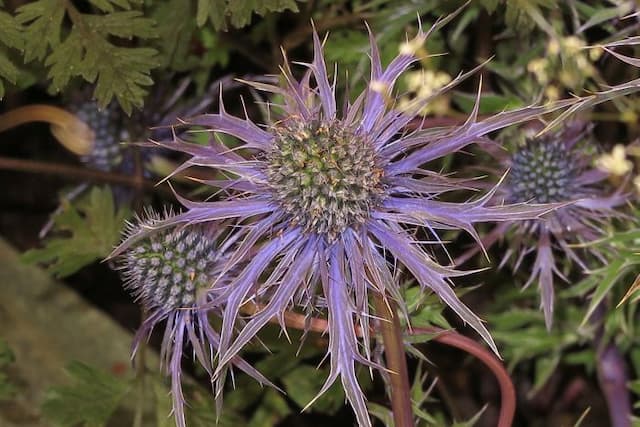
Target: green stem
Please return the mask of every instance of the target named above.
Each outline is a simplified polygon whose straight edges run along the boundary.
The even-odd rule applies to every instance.
[[[409,379],[402,331],[399,319],[393,302],[379,294],[374,294],[374,303],[377,316],[382,319],[380,328],[383,340],[386,366],[389,370],[391,403],[393,414],[395,427],[413,427],[414,425],[411,400]]]

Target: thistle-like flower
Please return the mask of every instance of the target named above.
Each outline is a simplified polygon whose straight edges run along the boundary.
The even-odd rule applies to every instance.
[[[416,227],[424,227],[438,245],[437,229],[463,229],[475,236],[474,222],[534,218],[547,211],[548,207],[519,205],[486,207],[487,197],[467,203],[450,203],[436,200],[443,193],[465,188],[458,182],[422,166],[483,138],[488,133],[548,111],[546,107],[531,107],[499,114],[483,121],[477,121],[477,106],[465,124],[451,129],[403,131],[432,98],[416,100],[416,104],[395,109],[392,90],[399,76],[415,62],[417,49],[434,29],[446,22],[447,18],[405,44],[394,60],[383,69],[374,37],[370,35],[371,76],[368,87],[339,113],[336,103],[335,86],[329,79],[319,38],[314,31],[314,57],[300,81],[295,79],[288,64],[283,65],[282,86],[249,82],[254,88],[282,96],[283,105],[270,105],[278,122],[261,127],[249,120],[230,116],[221,105],[220,112],[184,120],[185,125],[212,132],[208,146],[196,145],[177,137],[156,144],[192,155],[178,170],[195,166],[216,168],[229,178],[204,182],[222,190],[219,201],[195,202],[179,198],[188,211],[155,225],[155,230],[181,223],[191,224],[222,220],[235,220],[239,243],[226,262],[228,269],[250,256],[246,266],[227,284],[213,283],[216,296],[211,300],[225,302],[217,371],[222,370],[271,318],[278,318],[284,330],[284,311],[301,306],[307,313],[326,308],[329,326],[330,375],[320,392],[324,392],[339,376],[360,426],[371,426],[364,397],[356,377],[355,362],[372,365],[369,344],[369,294],[374,293],[396,300],[402,311],[404,307],[393,271],[400,264],[410,271],[424,290],[431,289],[496,351],[494,342],[479,318],[455,295],[450,279],[468,273],[437,263],[414,233]],[[242,305],[253,299],[261,309],[235,334]],[[241,144],[232,150],[214,136],[219,132],[239,138]],[[134,234],[123,243],[123,249],[148,235],[144,233]],[[473,72],[458,76],[433,96],[454,86]],[[356,334],[356,324],[364,336],[360,346]]]
[[[203,225],[160,230],[130,247],[119,257],[119,268],[125,280],[125,285],[140,302],[146,311],[146,318],[134,338],[133,349],[134,355],[141,342],[147,339],[158,323],[166,321],[165,331],[161,349],[161,358],[165,373],[171,377],[174,415],[178,426],[185,427],[184,400],[181,385],[181,365],[186,342],[190,345],[197,360],[208,373],[213,374],[212,358],[220,337],[210,324],[208,316],[212,314],[221,316],[223,304],[210,304],[214,293],[209,290],[212,280],[218,277],[224,265],[225,249],[217,245],[218,235]],[[154,228],[155,224],[168,220],[150,212],[147,217],[130,226],[128,233],[137,233],[143,229]],[[273,385],[251,366],[240,358],[235,358],[232,363],[262,384]],[[214,383],[216,396],[221,397],[223,384],[219,381]]]
[[[114,102],[103,109],[100,109],[95,101],[89,101],[80,104],[75,110],[75,114],[93,130],[95,134],[94,146],[89,154],[79,157],[81,161],[91,167],[99,170],[108,171],[118,169],[124,160],[126,155],[125,146],[120,143],[129,139],[129,135],[123,123],[123,115]]]
[[[537,280],[540,289],[541,303],[548,329],[552,326],[554,300],[554,274],[567,281],[554,255],[554,249],[566,260],[570,260],[586,271],[586,260],[581,257],[575,245],[589,242],[603,236],[602,225],[612,218],[621,215],[616,209],[625,203],[628,197],[620,191],[607,190],[603,182],[609,174],[594,167],[593,149],[589,142],[590,128],[583,123],[573,122],[556,131],[527,139],[509,156],[499,156],[504,168],[509,168],[508,176],[496,194],[497,203],[509,202],[560,203],[564,205],[538,219],[519,221],[506,221],[499,225],[483,239],[484,246],[490,246],[508,233],[513,247],[504,255],[503,264],[515,254],[514,269],[518,269],[527,255],[535,251],[535,261],[525,287]],[[599,257],[596,248],[585,249],[583,252]]]

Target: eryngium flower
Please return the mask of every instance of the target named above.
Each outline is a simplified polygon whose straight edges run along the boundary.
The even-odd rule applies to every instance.
[[[434,291],[496,351],[495,343],[479,318],[458,299],[451,286],[450,278],[468,273],[438,264],[415,235],[415,226],[421,226],[434,235],[435,244],[440,244],[436,229],[463,229],[476,236],[471,223],[536,217],[549,208],[522,205],[486,207],[487,198],[465,203],[449,203],[436,200],[442,193],[464,189],[459,182],[422,167],[426,163],[455,152],[495,130],[536,116],[548,108],[524,108],[477,122],[477,106],[465,124],[451,129],[403,131],[429,101],[425,98],[402,110],[394,108],[392,89],[398,77],[418,59],[415,53],[435,27],[403,45],[399,55],[383,69],[374,37],[370,35],[371,76],[369,86],[339,114],[335,96],[335,83],[330,83],[319,37],[313,33],[314,57],[302,79],[297,82],[285,60],[281,86],[250,82],[254,88],[282,96],[283,105],[272,106],[280,121],[261,127],[249,120],[230,116],[221,105],[220,112],[184,120],[185,125],[212,132],[208,146],[189,143],[178,137],[156,144],[192,155],[179,170],[194,166],[216,168],[229,178],[204,182],[222,190],[220,200],[200,203],[179,198],[188,211],[155,226],[157,228],[229,219],[238,222],[239,244],[227,261],[229,267],[251,255],[247,266],[227,285],[213,284],[219,299],[225,303],[217,370],[223,369],[272,317],[278,318],[284,329],[284,311],[301,306],[308,313],[327,308],[329,328],[330,375],[319,393],[323,392],[339,377],[360,426],[370,426],[365,399],[356,377],[355,361],[371,365],[369,343],[369,291],[395,300],[405,310],[394,275],[397,264],[403,264],[414,276],[422,288]],[[235,336],[240,306],[253,299],[261,308]],[[214,134],[228,134],[240,140],[240,145],[229,149]],[[468,76],[469,72],[455,79],[442,90],[447,90]],[[365,337],[361,348],[356,336],[356,323]],[[144,232],[125,241],[123,248],[144,236]]]
[[[115,103],[112,103],[103,109],[100,109],[95,101],[88,101],[80,104],[74,110],[75,114],[95,132],[94,147],[90,153],[80,158],[81,161],[91,167],[99,170],[108,171],[119,169],[127,154],[126,147],[120,142],[129,140],[129,135],[123,120],[124,113],[120,111]]]
[[[513,248],[506,253],[502,263],[505,263],[515,252],[516,256],[514,269],[518,269],[528,253],[536,252],[533,268],[525,286],[538,281],[545,320],[548,329],[552,326],[554,299],[554,274],[567,281],[558,265],[568,259],[587,271],[586,262],[576,249],[574,245],[592,241],[603,236],[602,225],[612,218],[620,215],[616,208],[624,204],[628,197],[619,191],[608,190],[604,184],[607,174],[593,167],[593,148],[589,142],[590,128],[583,123],[575,122],[566,125],[561,129],[528,139],[510,156],[500,158],[503,166],[510,169],[508,175],[496,195],[497,203],[509,202],[560,203],[565,204],[538,219],[519,221],[506,221],[499,225],[482,240],[487,247],[511,231],[510,238]],[[581,251],[599,257],[597,250],[592,248]],[[561,257],[558,261],[554,255],[554,248]]]
[[[118,266],[125,280],[125,285],[142,304],[146,311],[146,318],[134,338],[133,349],[134,354],[142,341],[147,339],[157,324],[166,320],[165,332],[161,348],[161,358],[165,373],[171,377],[174,415],[178,426],[185,427],[184,400],[181,385],[181,365],[186,342],[190,345],[197,360],[208,373],[213,374],[212,359],[220,338],[209,322],[208,314],[222,315],[222,304],[211,304],[214,293],[209,291],[210,283],[219,276],[225,260],[225,249],[217,245],[217,234],[201,225],[191,227],[167,228],[153,234],[131,246],[120,256]],[[135,234],[145,229],[153,229],[157,223],[167,222],[167,218],[151,213],[130,226],[127,234]],[[262,384],[273,385],[246,362],[236,357],[232,363]],[[223,384],[219,381],[214,383],[216,397],[221,398]]]

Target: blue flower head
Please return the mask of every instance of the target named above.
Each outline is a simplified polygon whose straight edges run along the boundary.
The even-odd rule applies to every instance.
[[[565,280],[560,264],[567,260],[572,261],[585,271],[589,270],[584,255],[590,254],[601,258],[595,247],[579,250],[576,246],[604,236],[603,226],[612,218],[622,216],[617,209],[626,203],[628,195],[609,189],[605,183],[608,174],[593,167],[594,156],[590,136],[590,127],[584,123],[575,121],[557,130],[526,139],[510,156],[499,156],[503,168],[508,168],[509,172],[502,186],[498,189],[495,199],[499,203],[559,203],[563,205],[537,219],[504,221],[483,239],[484,246],[490,246],[505,235],[509,236],[511,247],[503,257],[503,264],[515,254],[514,268],[518,269],[528,254],[535,253],[534,263],[525,287],[537,281],[540,290],[541,304],[547,328],[552,326],[554,303],[554,274]]]
[[[185,427],[184,400],[181,385],[181,365],[186,342],[190,345],[197,360],[206,371],[213,375],[212,352],[219,344],[219,334],[211,326],[208,315],[222,315],[223,303],[211,304],[213,293],[209,291],[210,284],[219,274],[224,265],[225,248],[217,245],[218,233],[214,233],[209,226],[198,225],[186,227],[165,228],[138,241],[120,255],[118,267],[125,281],[125,285],[140,302],[148,314],[134,339],[133,350],[134,354],[142,341],[146,340],[158,323],[166,322],[165,331],[161,349],[161,359],[166,372],[171,378],[174,415],[178,426]],[[153,229],[156,224],[167,221],[167,215],[150,213],[130,226],[127,234],[138,234],[143,230]],[[263,384],[273,385],[251,366],[240,358],[234,358],[233,364]],[[221,398],[223,384],[219,381],[214,383],[216,397]]]
[[[211,304],[224,303],[216,376],[271,319],[278,319],[284,329],[284,312],[297,307],[309,314],[326,309],[329,327],[330,374],[320,394],[339,378],[360,426],[370,426],[365,399],[356,377],[356,362],[372,366],[369,344],[370,294],[375,293],[396,301],[402,311],[406,311],[395,276],[397,266],[404,266],[423,289],[432,291],[496,351],[494,342],[480,319],[454,294],[451,278],[469,273],[438,263],[415,233],[419,226],[432,234],[437,247],[441,244],[436,230],[465,230],[477,238],[473,222],[534,218],[549,210],[548,206],[511,205],[487,207],[488,197],[460,204],[438,200],[443,193],[465,190],[461,183],[423,165],[455,152],[500,128],[533,118],[549,108],[532,106],[477,121],[478,103],[465,124],[454,128],[404,131],[431,99],[418,100],[407,108],[397,109],[393,88],[400,75],[418,60],[416,53],[432,31],[446,22],[447,18],[403,44],[399,54],[383,68],[374,36],[370,35],[371,75],[366,89],[341,109],[337,108],[335,78],[330,78],[324,61],[322,44],[317,34],[313,34],[314,55],[311,63],[303,64],[308,71],[297,81],[285,59],[280,85],[249,82],[256,89],[278,95],[282,105],[268,104],[278,122],[262,125],[228,114],[221,104],[219,113],[202,115],[184,120],[184,126],[211,133],[208,145],[196,145],[176,135],[171,141],[157,141],[158,145],[191,155],[178,171],[193,167],[213,168],[226,178],[204,181],[221,192],[215,201],[197,202],[178,197],[187,210],[127,239],[119,250],[128,247],[152,232],[182,224],[234,221],[238,244],[231,252],[219,277],[210,285]],[[239,328],[240,308],[251,300],[261,308]],[[216,135],[227,134],[240,140],[240,146],[227,147]],[[472,73],[459,76],[442,89],[450,89]],[[356,325],[363,333],[362,341],[356,336]],[[234,267],[238,274],[225,274]],[[238,270],[238,262],[247,262]]]

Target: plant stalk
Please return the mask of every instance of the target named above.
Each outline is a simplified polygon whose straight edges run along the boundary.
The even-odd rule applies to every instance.
[[[376,314],[380,319],[380,330],[383,341],[386,366],[389,370],[391,403],[395,427],[413,427],[414,425],[408,372],[404,347],[403,334],[394,302],[377,293],[373,297]]]
[[[501,401],[500,412],[497,427],[512,427],[515,414],[516,402],[516,392],[510,377],[503,364],[489,351],[475,341],[452,330],[447,330],[435,327],[414,327],[411,331],[407,331],[409,335],[432,334],[434,341],[462,350],[478,358],[495,376],[501,392]],[[285,324],[289,327],[301,330],[308,330],[323,334],[328,333],[328,324],[326,319],[316,318],[309,318],[305,315],[290,311],[285,311],[284,316]],[[242,307],[242,312],[248,315],[253,315],[261,310],[262,306],[249,302]],[[279,318],[272,318],[273,323],[280,324]],[[357,335],[362,336],[360,329],[356,327]]]

